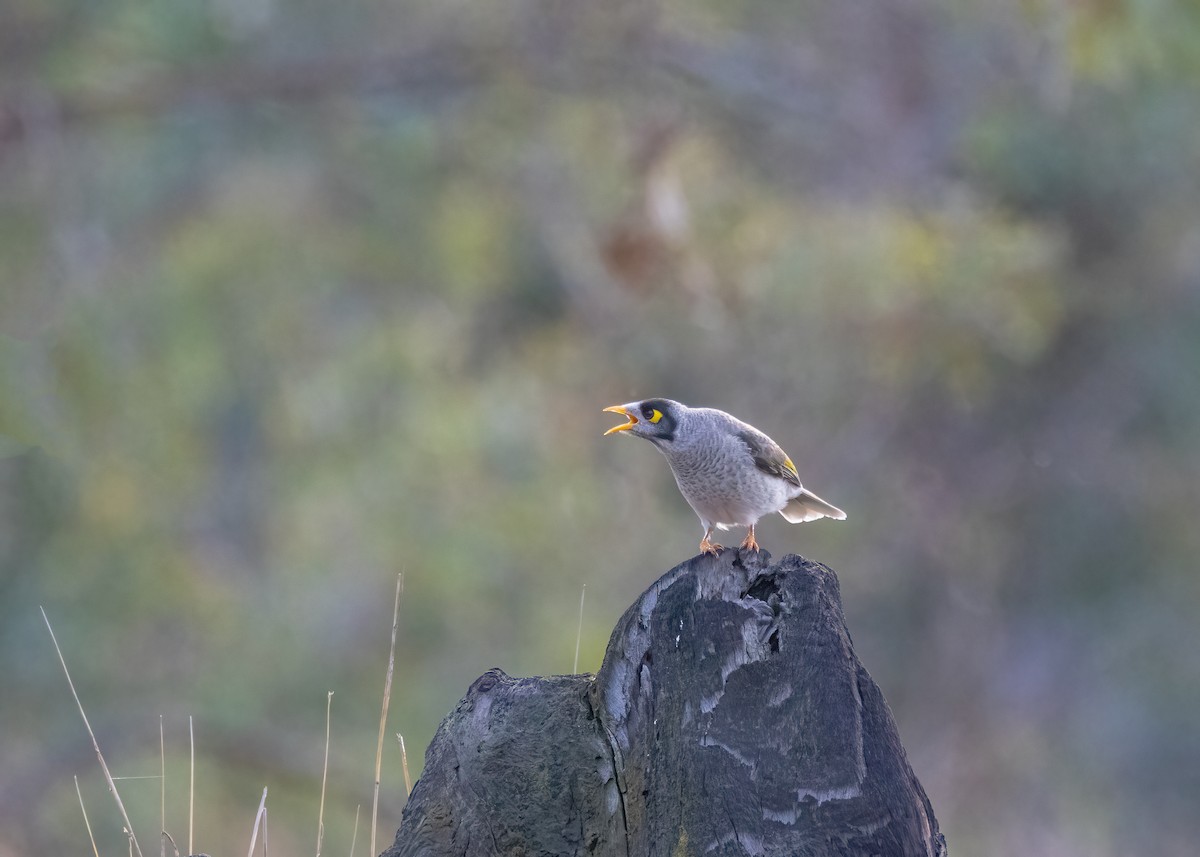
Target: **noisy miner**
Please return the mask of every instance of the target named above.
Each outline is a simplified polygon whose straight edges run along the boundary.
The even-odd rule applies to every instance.
[[[629,421],[605,431],[605,436],[619,432],[649,440],[666,457],[682,495],[699,517],[705,531],[699,547],[702,553],[716,554],[723,547],[711,541],[713,528],[749,527],[741,548],[758,551],[754,528],[760,517],[776,511],[793,524],[827,517],[844,521],[846,513],[804,488],[792,460],[770,437],[750,425],[719,409],[690,407],[670,399],[653,398],[602,409],[625,416]]]

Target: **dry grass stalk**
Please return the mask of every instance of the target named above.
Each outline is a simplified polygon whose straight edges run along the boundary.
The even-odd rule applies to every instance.
[[[166,840],[162,837],[166,835],[165,814],[165,744],[163,722],[163,715],[160,714],[159,720],[160,730],[160,857],[166,857]]]
[[[194,780],[195,766],[194,743],[193,717],[189,715],[190,770],[189,797],[188,847],[188,855],[196,854],[193,847],[194,813]]]
[[[576,643],[572,674],[578,674],[578,663],[582,631],[582,627],[584,607],[584,602],[586,594],[586,582],[582,586],[580,603]]]
[[[331,701],[334,692],[330,690],[327,694],[327,715],[324,760],[319,809],[316,851],[316,857],[320,857],[324,831],[323,822],[323,815],[325,799],[330,740]]]
[[[96,845],[90,824],[83,801],[81,792],[78,781],[78,777],[75,775],[74,779],[76,790],[84,820],[95,857],[99,857],[98,849]]]
[[[398,732],[396,735],[399,743],[401,752],[402,768],[406,789],[406,796],[410,795],[412,790],[412,785],[408,767],[406,749],[404,739],[402,734]]]
[[[264,822],[266,811],[265,803],[267,796],[268,789],[264,787],[259,807],[256,815],[248,852],[248,857],[253,857],[254,850],[257,842],[258,833],[260,826]],[[264,829],[264,847],[266,841]]]
[[[356,814],[349,854],[349,857],[353,857],[354,853],[357,835],[361,807],[361,803],[356,806]]]
[[[163,830],[161,835],[164,840],[169,841],[175,857],[179,857],[179,849],[172,836],[167,831]]]
[[[69,673],[65,660],[44,608],[39,607],[64,671],[70,689],[75,700],[91,740],[110,792],[113,796],[124,823],[124,829],[130,841],[130,852],[142,857],[141,851],[128,816],[110,771],[104,759],[79,697]]]
[[[385,679],[380,725],[378,734],[372,814],[371,818],[370,851],[372,855],[377,854],[376,845],[376,836],[382,757],[387,715],[390,699],[394,667],[394,660],[398,621],[398,609],[403,586],[403,573],[399,573],[397,582],[388,663]]]

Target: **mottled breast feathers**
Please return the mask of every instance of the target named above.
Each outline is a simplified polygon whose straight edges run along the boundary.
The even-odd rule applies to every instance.
[[[738,436],[747,446],[755,464],[760,470],[770,475],[781,478],[797,487],[802,487],[796,468],[783,449],[766,435],[751,428],[738,431]]]

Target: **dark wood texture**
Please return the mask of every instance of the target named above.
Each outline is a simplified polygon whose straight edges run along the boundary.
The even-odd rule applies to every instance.
[[[699,556],[666,573],[626,612],[614,630],[599,675],[513,678],[496,668],[480,677],[441,725],[427,753],[424,773],[414,788],[394,844],[384,857],[491,857],[495,855],[620,855],[624,857],[685,857],[689,855],[854,855],[939,857],[947,852],[930,804],[907,761],[890,712],[877,686],[856,658],[844,620],[837,579],[830,569],[792,554],[774,565],[767,554],[726,550],[718,557]]]

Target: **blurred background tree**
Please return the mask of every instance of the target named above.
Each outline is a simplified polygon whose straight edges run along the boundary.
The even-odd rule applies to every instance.
[[[1200,7],[1155,1],[566,2],[450,3],[78,0],[12,0],[0,17],[0,855],[79,852],[88,847],[71,775],[79,774],[102,854],[124,851],[123,837],[37,609],[46,606],[110,764],[124,777],[158,774],[158,716],[166,723],[168,828],[180,841],[186,824],[187,716],[197,724],[197,848],[219,854],[245,848],[261,788],[269,785],[272,848],[299,854],[315,837],[327,690],[335,690],[325,850],[347,849],[357,804],[368,808],[395,573],[406,574],[391,729],[405,732],[414,769],[440,718],[487,667],[529,675],[570,671],[580,588],[588,584],[580,669],[595,670],[617,616],[659,573],[693,553],[700,530],[653,449],[601,438],[604,405],[654,394],[725,408],[768,431],[790,451],[807,483],[851,513],[846,525],[765,523],[759,538],[777,555],[796,550],[838,570],[859,653],[889,698],[914,766],[956,854],[1193,855],[1200,832],[1200,526]],[[158,780],[126,780],[121,790],[145,843],[158,823]],[[388,741],[380,837],[389,841],[404,803],[397,747]]]

